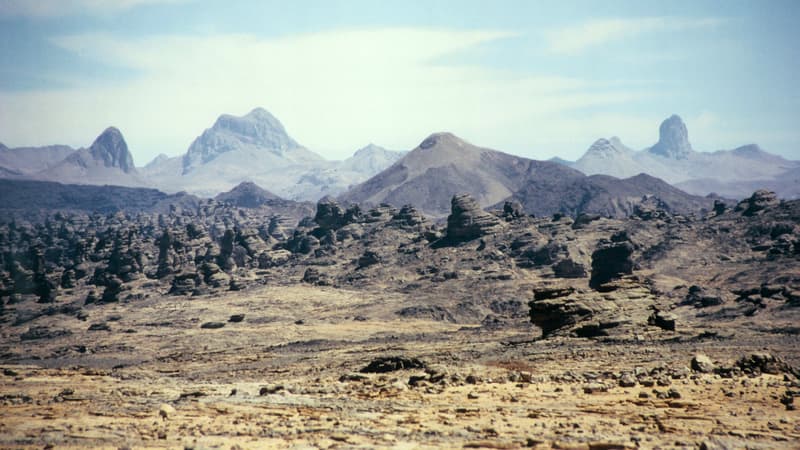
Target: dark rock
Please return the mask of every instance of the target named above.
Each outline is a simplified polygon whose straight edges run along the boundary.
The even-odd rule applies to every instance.
[[[238,323],[243,321],[245,317],[245,315],[243,314],[233,314],[235,315],[231,315],[229,319],[229,322],[234,323]]]
[[[534,291],[534,301],[552,299],[568,296],[575,292],[575,289],[571,287],[564,288],[546,288],[538,289]]]
[[[426,219],[413,205],[405,205],[392,217],[391,225],[406,229],[416,229],[422,226],[426,223]]]
[[[734,210],[736,212],[741,212],[743,216],[752,216],[772,206],[774,206],[780,203],[780,201],[775,193],[767,190],[762,189],[756,191],[748,198],[739,202]]]
[[[529,303],[531,322],[542,329],[543,336],[547,337],[557,330],[569,326],[573,325],[580,321],[592,316],[594,310],[584,303],[561,297],[555,298],[534,300]]]
[[[674,314],[662,311],[656,311],[649,317],[648,322],[651,325],[656,326],[664,330],[671,331],[675,331],[677,318]]]
[[[525,216],[524,210],[522,204],[514,199],[509,201],[505,201],[503,205],[503,218],[510,220],[517,219]]]
[[[724,303],[725,301],[721,293],[717,293],[713,294],[707,291],[704,288],[694,285],[689,288],[688,293],[681,305],[690,305],[701,308],[720,305]]]
[[[447,229],[445,237],[450,243],[457,243],[469,241],[490,234],[495,233],[501,229],[501,225],[499,219],[495,216],[482,210],[476,201],[468,194],[460,194],[454,196],[451,201],[451,213],[447,219]]]
[[[589,284],[591,288],[596,288],[603,284],[627,274],[632,274],[634,265],[631,257],[635,247],[629,242],[620,242],[606,245],[594,251],[592,255],[592,272]]]
[[[568,258],[561,260],[552,266],[554,275],[559,278],[583,278],[587,276],[585,267],[581,264],[576,262]]]
[[[224,322],[206,322],[201,325],[201,329],[217,329],[222,328],[226,325],[225,324]]]
[[[327,275],[319,271],[319,269],[313,267],[309,267],[304,273],[302,281],[311,284],[321,286],[327,286],[331,285],[331,281]]]
[[[571,224],[572,229],[582,229],[592,222],[600,219],[602,217],[598,214],[588,214],[584,213],[577,216],[575,220],[572,225]]]
[[[359,269],[371,266],[380,263],[381,259],[379,255],[375,252],[370,250],[366,250],[361,257],[360,256],[357,262],[357,266]]]
[[[20,335],[20,339],[24,341],[30,340],[51,339],[72,335],[71,331],[64,329],[51,329],[47,327],[39,326],[41,327],[31,327]]]
[[[182,272],[174,277],[170,288],[169,294],[174,295],[191,295],[201,284],[201,277],[195,272]]]
[[[360,370],[361,373],[384,373],[401,370],[416,369],[424,369],[425,365],[422,361],[416,358],[410,358],[399,356],[391,356],[389,357],[379,357],[372,361],[365,367]]]
[[[411,306],[403,308],[397,311],[396,314],[402,317],[410,318],[427,319],[438,321],[456,322],[456,320],[448,310],[438,305],[419,305],[417,306]]]
[[[736,366],[746,373],[757,375],[763,373],[776,375],[785,372],[791,372],[791,367],[781,359],[768,353],[755,353],[742,357],[737,361]]]
[[[323,229],[335,230],[345,225],[345,210],[341,207],[337,201],[330,197],[325,197],[317,202],[317,209],[314,221]]]
[[[88,328],[88,331],[111,331],[111,327],[107,323],[103,322],[99,322],[101,323],[95,323],[91,324]]]

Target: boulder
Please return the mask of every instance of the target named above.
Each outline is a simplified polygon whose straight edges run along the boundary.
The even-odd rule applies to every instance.
[[[704,373],[709,373],[714,372],[715,366],[711,359],[707,356],[703,354],[696,354],[691,361],[691,369],[694,371]]]
[[[592,257],[592,271],[589,286],[595,289],[612,280],[617,279],[624,275],[631,274],[634,266],[632,256],[634,249],[633,245],[629,242],[617,242],[604,245],[593,252]]]
[[[772,206],[778,205],[780,201],[775,193],[768,190],[762,189],[756,191],[748,198],[738,203],[734,211],[741,212],[743,216],[752,216],[765,209]]]
[[[466,242],[486,235],[496,233],[502,229],[500,220],[494,215],[482,210],[476,201],[468,194],[458,194],[453,197],[451,201],[451,213],[447,219],[447,229],[445,238],[452,243]]]

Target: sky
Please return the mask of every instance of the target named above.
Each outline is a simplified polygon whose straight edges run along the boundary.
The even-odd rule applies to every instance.
[[[577,159],[597,138],[617,136],[630,148],[641,149],[656,143],[660,121],[678,113],[686,123],[695,150],[712,151],[753,143],[790,159],[800,159],[800,31],[800,1],[526,1],[255,0],[0,0],[0,142],[10,147],[61,144],[87,147],[108,125],[120,128],[139,167],[161,153],[177,157],[221,114],[243,115],[258,106],[273,113],[296,141],[330,159],[343,159],[370,142],[395,150],[411,150],[432,133],[447,130],[477,145],[537,159]]]

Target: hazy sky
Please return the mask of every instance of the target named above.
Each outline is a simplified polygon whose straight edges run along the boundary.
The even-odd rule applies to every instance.
[[[539,159],[555,156],[576,160],[596,138],[617,135],[630,147],[639,149],[655,143],[659,122],[674,112],[685,118],[695,150],[711,151],[756,142],[770,152],[800,160],[800,1],[512,1],[362,1],[0,0],[0,141],[9,146],[64,144],[87,147],[107,125],[120,127],[139,167],[161,152],[177,156],[222,113],[241,115],[260,105],[279,117],[294,139],[329,158],[339,160],[370,142],[392,149],[412,149],[433,131],[450,131],[478,145]]]

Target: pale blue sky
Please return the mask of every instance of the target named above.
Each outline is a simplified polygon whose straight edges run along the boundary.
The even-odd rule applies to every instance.
[[[121,128],[139,166],[161,153],[179,155],[221,113],[243,114],[260,105],[278,117],[296,140],[330,158],[342,158],[370,142],[394,149],[411,149],[433,131],[451,131],[476,144],[535,158],[578,158],[596,138],[616,135],[636,150],[654,143],[660,121],[675,112],[685,118],[695,149],[709,151],[756,142],[769,151],[800,160],[800,96],[797,83],[800,60],[800,1],[613,1],[567,2],[511,1],[356,1],[0,0],[0,142],[13,146],[59,143],[85,147],[109,124]]]

